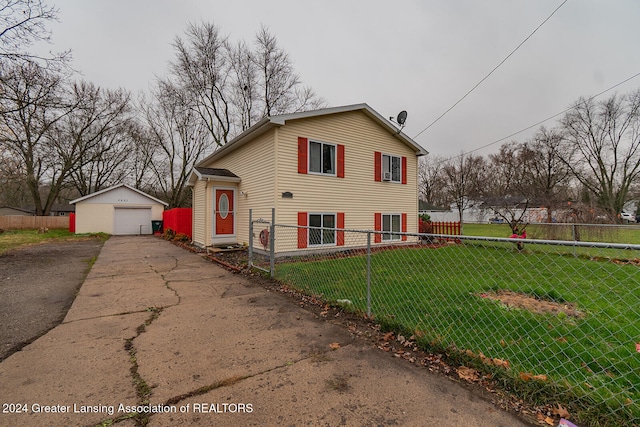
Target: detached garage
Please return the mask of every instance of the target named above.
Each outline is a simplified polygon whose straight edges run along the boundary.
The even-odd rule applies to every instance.
[[[75,233],[89,233],[102,232],[114,235],[129,235],[152,234],[152,221],[162,220],[162,214],[167,203],[157,199],[139,190],[124,184],[120,184],[77,199],[70,202],[76,206],[75,227]]]

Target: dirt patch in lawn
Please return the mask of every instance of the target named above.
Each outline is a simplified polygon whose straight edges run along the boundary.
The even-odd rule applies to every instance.
[[[506,306],[526,310],[538,314],[554,314],[563,313],[570,317],[583,318],[585,314],[576,309],[576,304],[565,302],[556,302],[534,297],[534,296],[522,293],[518,293],[510,290],[497,290],[499,291],[479,294],[478,296],[500,302]]]

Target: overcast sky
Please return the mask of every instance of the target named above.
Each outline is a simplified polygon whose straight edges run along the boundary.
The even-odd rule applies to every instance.
[[[60,9],[59,22],[51,26],[53,43],[48,50],[73,50],[73,67],[83,73],[83,78],[103,87],[145,91],[153,84],[155,77],[164,75],[174,54],[171,44],[176,35],[183,35],[189,22],[213,21],[232,41],[252,41],[261,24],[266,25],[292,60],[305,85],[311,86],[331,107],[365,102],[385,117],[395,116],[402,110],[409,112],[404,132],[434,155],[450,156],[481,147],[566,109],[581,96],[592,96],[640,72],[640,0],[570,0],[488,79],[433,127],[415,137],[486,75],[556,9],[564,0],[472,0],[358,1],[338,0],[306,1],[252,0],[49,0]],[[621,94],[640,88],[640,76],[615,89]],[[510,139],[524,141],[531,135],[531,130]],[[497,151],[499,143],[479,152],[483,154]]]

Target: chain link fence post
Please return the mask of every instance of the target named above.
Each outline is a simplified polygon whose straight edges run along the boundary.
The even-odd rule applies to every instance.
[[[371,231],[367,231],[367,260],[366,267],[367,289],[367,315],[370,319],[371,315]]]

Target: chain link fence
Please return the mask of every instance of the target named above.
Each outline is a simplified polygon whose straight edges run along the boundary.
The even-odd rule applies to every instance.
[[[263,269],[285,284],[348,310],[370,316],[384,327],[415,339],[426,350],[446,354],[451,361],[490,376],[510,390],[535,403],[560,405],[571,412],[573,419],[587,425],[640,425],[640,245],[581,242],[571,240],[513,239],[328,229],[262,223],[251,231],[268,230],[261,243],[254,242],[250,263]],[[328,235],[318,241],[337,242],[341,244],[314,245],[313,235],[319,233],[341,233],[341,238],[333,239]],[[300,249],[300,236],[307,234],[310,245]]]

